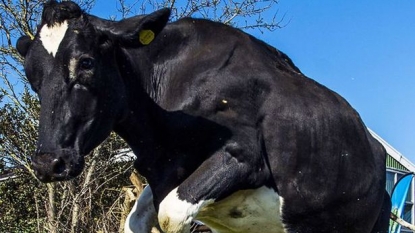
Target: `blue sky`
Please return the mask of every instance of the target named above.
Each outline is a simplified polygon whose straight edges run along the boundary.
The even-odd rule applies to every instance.
[[[270,15],[278,10],[280,18],[285,14],[284,28],[261,34],[258,30],[250,33],[263,40],[289,55],[294,62],[308,77],[312,78],[343,96],[360,114],[365,124],[415,164],[415,8],[415,2],[411,0],[392,1],[388,0],[335,1],[331,0],[280,0],[279,4],[270,11]],[[114,4],[106,4],[102,1],[98,1],[92,12],[102,17],[107,17],[114,13]]]
[[[288,54],[303,73],[342,95],[360,114],[365,124],[415,164],[415,9],[415,2],[410,0],[394,1],[381,0],[377,1],[364,0],[360,1],[302,0],[281,0],[278,6],[280,14],[286,14],[287,25],[282,29],[256,36]]]

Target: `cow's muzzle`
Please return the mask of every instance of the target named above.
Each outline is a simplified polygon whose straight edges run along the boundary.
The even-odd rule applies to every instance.
[[[36,176],[40,181],[44,182],[48,182],[68,180],[74,178],[82,172],[84,165],[84,156],[80,155],[74,150],[70,150],[64,149],[51,153],[39,152],[35,154],[32,158],[32,166],[34,170]]]

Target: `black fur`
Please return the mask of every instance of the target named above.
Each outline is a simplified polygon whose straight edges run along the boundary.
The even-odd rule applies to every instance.
[[[105,139],[113,130],[126,140],[138,157],[134,167],[147,178],[152,190],[156,209],[167,194],[177,186],[179,199],[192,203],[210,199],[221,200],[241,189],[253,189],[263,186],[272,187],[283,199],[282,216],[287,232],[316,233],[386,233],[390,208],[385,188],[385,150],[369,133],[356,111],[339,95],[303,75],[287,55],[247,34],[226,25],[206,20],[186,18],[167,25],[171,10],[166,9],[116,22],[105,20],[86,14],[74,3],[51,1],[45,5],[41,24],[53,25],[69,19],[69,28],[55,57],[48,55],[37,38],[32,42],[23,37],[17,44],[19,53],[25,57],[25,70],[30,82],[42,101],[37,153],[33,157],[33,166],[41,180],[47,182],[74,178],[82,169],[84,156]],[[141,44],[139,38],[141,30],[151,30],[156,38],[148,45]],[[89,66],[80,65],[86,59]]]

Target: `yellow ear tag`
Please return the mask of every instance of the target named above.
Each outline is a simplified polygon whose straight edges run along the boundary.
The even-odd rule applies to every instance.
[[[150,30],[141,30],[139,33],[139,41],[142,43],[140,44],[147,45],[149,44],[154,40],[155,36],[154,32]]]

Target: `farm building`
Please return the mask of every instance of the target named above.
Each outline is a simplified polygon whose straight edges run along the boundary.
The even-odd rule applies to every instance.
[[[369,129],[370,133],[384,146],[388,154],[386,164],[387,170],[386,179],[386,188],[390,195],[396,182],[404,175],[410,172],[415,172],[415,165],[395,149],[379,136],[371,130]],[[404,220],[412,224],[415,224],[414,218],[415,214],[414,205],[414,196],[415,192],[414,183],[413,179],[406,199],[403,217]],[[403,233],[412,232],[412,231],[402,228],[401,231]]]

